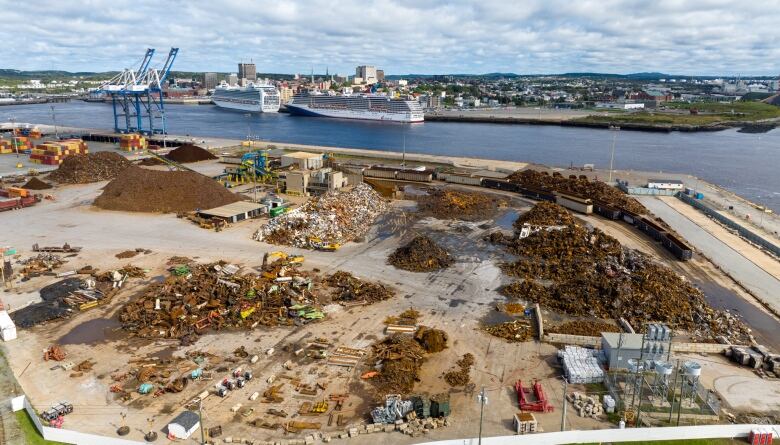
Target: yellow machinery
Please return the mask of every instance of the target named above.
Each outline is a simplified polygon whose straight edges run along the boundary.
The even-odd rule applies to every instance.
[[[341,243],[329,242],[324,242],[321,238],[315,237],[311,237],[309,240],[310,247],[316,250],[325,251],[335,251],[341,248]]]
[[[263,258],[263,267],[270,263],[280,260],[288,264],[302,264],[305,259],[303,255],[291,255],[281,251],[273,251],[265,254]]]

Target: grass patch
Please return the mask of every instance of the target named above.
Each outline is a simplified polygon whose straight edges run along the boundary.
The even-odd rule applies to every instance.
[[[64,444],[60,442],[47,441],[40,435],[33,422],[30,418],[26,410],[23,409],[16,412],[15,416],[25,438],[25,443],[29,445],[51,445]]]
[[[707,125],[740,121],[756,121],[774,118],[780,118],[780,107],[756,101],[737,101],[731,103],[709,102],[694,103],[670,102],[664,104],[665,107],[674,111],[648,111],[625,113],[617,115],[603,116],[589,116],[575,120],[584,122],[629,123],[657,125]],[[688,110],[692,108],[697,108],[700,114],[690,114]]]

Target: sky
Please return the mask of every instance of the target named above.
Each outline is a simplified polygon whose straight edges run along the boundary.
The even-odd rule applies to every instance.
[[[780,67],[780,0],[473,0],[287,0],[265,1],[239,0],[186,1],[108,0],[32,0],[25,2],[0,0],[3,22],[0,28],[0,68],[82,71],[118,70],[138,64],[148,46],[158,50],[153,66],[161,65],[170,46],[181,48],[173,70],[234,72],[240,60],[256,62],[258,73],[325,73],[353,74],[356,64],[376,65],[388,74],[423,74],[512,72],[521,74],[579,72],[631,73],[650,72],[696,75],[778,75]]]

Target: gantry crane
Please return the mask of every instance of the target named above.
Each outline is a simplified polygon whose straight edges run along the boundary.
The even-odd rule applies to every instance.
[[[99,88],[99,92],[107,94],[111,97],[114,117],[114,130],[119,133],[139,133],[149,135],[166,133],[164,106],[162,86],[170,72],[179,50],[171,47],[167,59],[160,69],[149,68],[156,49],[149,48],[138,68],[134,70],[127,68]]]

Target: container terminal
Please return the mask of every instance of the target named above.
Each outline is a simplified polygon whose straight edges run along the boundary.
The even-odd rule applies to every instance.
[[[46,439],[69,443],[146,443],[168,439],[194,443],[462,443],[484,437],[509,443],[568,443],[692,437],[763,440],[776,436],[780,367],[778,332],[780,273],[777,216],[720,188],[687,175],[602,169],[589,165],[560,168],[514,162],[242,140],[117,133],[58,127],[16,123],[0,125],[1,218],[11,230],[0,236],[4,259],[2,303],[3,393],[15,394],[14,409],[26,413]]]

